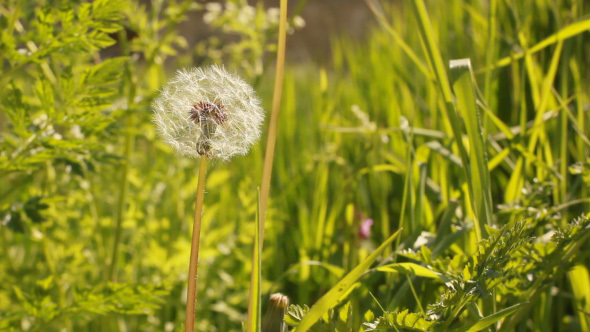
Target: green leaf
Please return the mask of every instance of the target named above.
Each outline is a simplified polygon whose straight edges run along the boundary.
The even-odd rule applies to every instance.
[[[100,107],[109,105],[118,92],[117,84],[120,82],[128,57],[116,57],[102,62],[89,68],[84,72],[82,84],[83,89],[82,93],[78,96],[77,105],[83,107]]]
[[[409,310],[405,310],[401,312],[386,312],[374,322],[366,322],[362,324],[366,327],[365,331],[392,330],[390,329],[396,330],[400,329],[416,331],[431,331],[436,322],[434,321],[429,321],[425,319],[419,314],[409,312]]]
[[[409,275],[441,280],[442,282],[445,278],[442,275],[428,268],[418,264],[406,262],[407,263],[395,263],[382,266],[376,269],[377,271],[399,273]]]
[[[361,263],[350,272],[330,290],[315,303],[297,327],[295,331],[300,332],[308,331],[318,319],[334,305],[336,304],[343,294],[345,294],[370,266],[377,258],[392,242],[400,233],[400,229],[392,235]]]
[[[292,326],[296,326],[303,318],[308,311],[309,313],[309,308],[307,305],[303,305],[303,307],[302,307],[298,305],[290,305],[286,317],[285,315],[285,320],[288,324]]]
[[[14,127],[15,132],[19,134],[23,134],[23,130],[28,123],[28,114],[29,106],[24,102],[23,98],[23,94],[21,90],[13,83],[15,82],[10,82],[9,87],[1,99],[3,105],[1,109],[5,111],[8,118]]]
[[[102,49],[113,45],[117,42],[115,40],[105,33],[97,31],[93,31],[87,35],[89,39],[88,40],[89,44],[96,50]]]
[[[150,284],[132,284],[108,283],[103,285],[99,285],[91,289],[78,291],[74,291],[74,302],[67,310],[72,313],[87,313],[104,314],[109,313],[138,314],[143,315],[154,311],[159,308],[163,302],[162,297],[168,295],[169,291],[168,287],[164,285]]]
[[[586,313],[590,312],[590,276],[587,267],[583,265],[577,265],[568,272],[568,275],[572,289],[572,291],[578,305],[579,311],[578,318],[579,316],[582,331],[588,331],[589,327],[588,325],[590,321]]]
[[[35,196],[30,199],[24,204],[23,209],[28,218],[34,223],[39,223],[44,221],[47,219],[42,215],[42,211],[47,209],[50,206],[43,201],[44,197],[42,196]]]
[[[501,310],[495,313],[490,315],[483,318],[473,325],[469,327],[465,328],[465,327],[455,330],[454,332],[475,332],[480,331],[500,320],[510,315],[520,308],[529,302],[523,302]]]
[[[92,88],[96,88],[117,83],[121,77],[124,67],[128,60],[128,57],[122,56],[108,59],[86,70],[84,77],[84,84],[88,85]]]
[[[469,142],[469,166],[467,171],[470,172],[472,199],[473,210],[478,220],[478,224],[476,224],[476,231],[480,234],[480,238],[488,236],[484,225],[491,225],[493,217],[493,207],[486,149],[483,136],[484,131],[482,126],[480,113],[476,103],[475,90],[475,86],[470,59],[460,59],[450,61],[450,71],[453,84],[453,88],[456,98],[456,107],[464,120]]]
[[[92,15],[94,19],[99,20],[107,20],[111,21],[115,20],[119,20],[123,18],[122,12],[127,4],[127,0],[98,0],[92,2]]]
[[[9,210],[3,217],[3,221],[6,226],[14,232],[19,233],[23,233],[25,229],[24,225],[20,211],[16,210]]]

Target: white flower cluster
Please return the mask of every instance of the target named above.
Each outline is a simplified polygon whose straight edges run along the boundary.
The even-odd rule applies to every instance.
[[[210,158],[218,158],[227,160],[234,155],[247,155],[249,148],[260,138],[260,128],[264,118],[263,111],[252,87],[236,75],[227,72],[223,67],[211,66],[206,68],[192,68],[178,71],[175,77],[162,88],[161,93],[153,102],[154,122],[164,142],[172,146],[177,153],[184,156],[197,157],[204,155]]]

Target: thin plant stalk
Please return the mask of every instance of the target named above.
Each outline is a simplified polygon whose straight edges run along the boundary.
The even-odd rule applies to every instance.
[[[131,70],[129,61],[124,68],[125,78],[124,82],[127,96],[126,96],[128,105],[127,108],[128,114],[126,115],[125,124],[126,131],[124,141],[124,150],[123,155],[125,161],[121,170],[118,188],[119,193],[115,218],[115,227],[113,245],[110,261],[107,272],[107,281],[117,282],[117,268],[120,246],[122,239],[122,225],[126,211],[125,207],[128,188],[128,178],[130,163],[130,159],[134,144],[134,134],[131,129],[133,125],[133,113],[129,112],[134,106],[133,101],[136,95],[133,80],[133,73]],[[123,53],[126,57],[130,54],[125,30],[121,30],[119,33],[120,46]],[[101,330],[104,332],[110,331],[112,316],[108,314],[105,318],[100,320]]]
[[[265,220],[266,218],[266,210],[268,201],[274,156],[277,132],[278,124],[278,118],[282,95],[284,71],[286,42],[287,1],[288,0],[281,0],[280,5],[280,17],[276,68],[275,81],[271,114],[268,134],[264,162],[261,186],[260,209],[260,230],[261,252],[263,245]]]
[[[117,205],[116,215],[115,234],[111,259],[108,271],[108,281],[117,281],[117,265],[119,254],[119,248],[121,240],[122,224],[125,212],[125,205],[126,201],[130,156],[133,149],[134,141],[134,134],[130,129],[133,125],[132,113],[128,113],[125,120],[126,132],[124,142],[124,156],[126,161],[123,165],[121,172],[121,176],[118,189],[119,195]],[[130,109],[135,97],[135,89],[132,88],[133,84],[132,73],[129,67],[129,62],[125,67],[125,83],[129,89],[127,90],[128,110]],[[126,32],[123,30],[119,32],[119,38],[121,41],[121,48],[125,55],[129,55],[129,51]]]
[[[121,171],[119,186],[119,198],[117,204],[116,216],[115,233],[113,244],[112,254],[108,272],[108,280],[113,281],[117,281],[117,265],[119,254],[119,249],[121,240],[122,226],[123,220],[125,216],[125,204],[126,200],[128,179],[130,154],[133,147],[133,135],[130,131],[131,121],[129,114],[126,121],[127,131],[126,137],[125,135],[124,155],[126,159]]]
[[[201,226],[205,184],[205,179],[207,164],[207,156],[201,156],[198,183],[195,203],[195,207],[190,259],[189,268],[188,284],[186,310],[185,325],[185,332],[193,332],[194,330],[195,315],[196,309],[196,302],[198,262]]]
[[[270,121],[263,168],[259,206],[258,232],[259,246],[255,245],[253,249],[253,267],[257,262],[258,253],[262,253],[264,241],[264,235],[266,212],[268,201],[274,156],[278,124],[278,118],[282,95],[284,73],[286,42],[287,2],[287,0],[280,0],[280,16],[277,57],[276,64],[275,81]],[[252,268],[251,276],[247,326],[249,332],[254,316],[254,310],[260,310],[254,307],[256,292],[254,292],[255,284],[261,278],[257,274],[261,270]]]

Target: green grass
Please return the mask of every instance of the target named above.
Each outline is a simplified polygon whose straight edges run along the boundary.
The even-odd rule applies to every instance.
[[[451,331],[588,331],[588,221],[570,222],[589,210],[590,161],[588,157],[590,6],[584,1],[404,1],[392,7],[385,1],[366,1],[378,18],[365,41],[332,35],[332,59],[325,66],[287,61],[266,219],[263,251],[260,255],[262,311],[271,292],[285,293],[293,304],[287,322],[305,321],[296,331],[344,331],[376,328],[404,331],[414,322],[414,328]],[[173,69],[224,54],[228,65],[256,86],[266,111],[271,109],[275,73],[270,65],[260,66],[266,45],[275,42],[278,25],[267,24],[264,8],[258,7],[254,24],[232,23],[240,41],[223,49],[212,42],[194,50],[183,49],[176,27],[192,7],[191,1],[140,7],[136,2],[96,1],[87,19],[77,2],[56,6],[44,1],[12,0],[0,6],[0,245],[0,331],[179,331],[183,329],[190,237],[198,161],[178,158],[156,137],[149,104]],[[266,135],[250,154],[227,163],[212,162],[208,171],[202,228],[197,307],[197,331],[240,331],[246,322],[253,247],[257,238],[258,188],[262,179]],[[117,43],[125,56],[108,61],[97,50]],[[367,217],[374,221],[369,238],[360,237],[359,228]],[[460,63],[451,68],[450,60],[470,58],[470,66]],[[395,233],[400,235],[390,245],[379,247]],[[121,44],[130,30],[136,37]],[[294,33],[324,33],[303,29]]]

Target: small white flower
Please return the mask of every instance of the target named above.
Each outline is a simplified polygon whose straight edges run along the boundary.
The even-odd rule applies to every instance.
[[[162,88],[161,93],[155,100],[153,104],[154,118],[158,131],[164,142],[172,146],[178,154],[193,157],[205,155],[210,158],[218,158],[227,160],[234,155],[246,155],[249,149],[260,137],[260,129],[264,116],[263,111],[252,87],[236,75],[228,73],[225,69],[217,66],[211,66],[204,69],[200,68],[187,69],[178,71],[175,77]]]
[[[210,2],[212,3],[207,3],[205,6],[206,10],[210,12],[219,13],[222,11],[222,6],[220,3],[214,2]]]
[[[305,27],[306,23],[304,19],[300,16],[295,16],[293,19],[293,27],[298,29],[301,28]]]
[[[279,24],[280,16],[280,12],[279,8],[273,7],[274,8],[269,8],[267,11],[267,20],[272,24]]]

